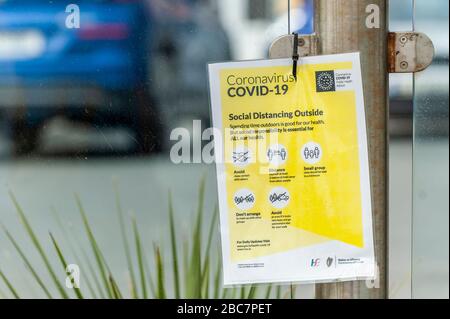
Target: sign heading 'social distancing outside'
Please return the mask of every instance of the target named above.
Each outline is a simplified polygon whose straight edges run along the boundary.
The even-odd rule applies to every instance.
[[[297,80],[292,74],[292,59],[264,60],[213,64],[209,66],[213,124],[221,138],[215,138],[216,159],[225,285],[285,282],[315,282],[366,279],[375,277],[375,270],[366,128],[359,53],[302,58],[299,63]]]

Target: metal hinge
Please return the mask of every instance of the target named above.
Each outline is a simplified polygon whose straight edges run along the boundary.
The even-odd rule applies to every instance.
[[[274,41],[270,47],[269,52],[269,56],[271,59],[282,58],[288,58],[292,56],[294,39],[294,35],[286,35],[278,38]],[[318,54],[317,47],[317,37],[314,35],[298,35],[298,52],[300,57],[311,56]]]
[[[393,73],[413,73],[421,71],[425,69],[432,63],[434,56],[434,47],[432,42],[428,36],[419,32],[388,32],[387,48],[388,72]],[[278,38],[272,44],[269,51],[269,57],[273,59],[278,58],[290,58],[293,50],[294,35],[286,35]],[[315,35],[299,35],[298,51],[300,57],[318,55],[318,44],[319,38]]]
[[[428,36],[419,32],[388,32],[388,71],[391,73],[413,73],[421,71],[427,68],[432,63],[434,56],[434,45]]]

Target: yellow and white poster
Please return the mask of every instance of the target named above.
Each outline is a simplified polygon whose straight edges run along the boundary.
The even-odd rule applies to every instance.
[[[225,285],[286,282],[322,282],[340,280],[353,280],[373,278],[375,273],[366,125],[359,53],[344,54],[301,58],[298,65],[297,78],[293,76],[291,59],[262,60],[211,64],[209,68],[218,188]]]

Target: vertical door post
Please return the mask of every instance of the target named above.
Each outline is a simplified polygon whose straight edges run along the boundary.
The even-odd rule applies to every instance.
[[[363,281],[326,284],[316,285],[316,298],[387,298],[387,220],[388,198],[388,83],[387,56],[387,0],[315,0],[315,30],[318,41],[318,54],[331,54],[360,51],[367,122],[370,167],[376,261],[378,266],[378,277],[376,281],[368,283]]]

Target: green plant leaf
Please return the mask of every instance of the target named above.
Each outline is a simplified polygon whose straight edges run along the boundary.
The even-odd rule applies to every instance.
[[[203,210],[204,199],[205,189],[205,178],[203,177],[200,184],[199,191],[197,214],[193,237],[193,243],[191,255],[189,272],[190,284],[188,288],[188,292],[187,299],[196,299],[201,298],[201,287],[203,286],[202,277],[201,253],[202,239],[202,232]]]
[[[54,271],[39,241],[27,219],[24,212],[18,202],[13,193],[9,192],[10,197],[15,207],[21,221],[24,227],[34,246],[38,252],[42,259],[57,289],[62,297],[63,298],[67,299],[68,296],[65,290],[61,284]]]
[[[257,287],[252,285],[250,288],[249,293],[248,291],[247,299],[255,299],[257,292]]]
[[[234,288],[232,289],[231,290],[231,294],[230,298],[232,299],[236,299],[236,295],[237,296],[239,291],[241,291],[240,289]]]
[[[115,194],[117,213],[118,211],[118,217],[121,234],[127,263],[129,274],[130,272],[131,286],[131,295],[133,299],[138,298],[137,285],[136,279],[134,271],[134,267],[131,256],[130,250],[130,246],[128,241],[127,234],[125,226],[124,215],[119,194],[118,186],[115,182],[114,187]]]
[[[272,285],[269,285],[267,288],[265,296],[265,299],[270,299],[272,291]]]
[[[91,279],[95,284],[100,294],[104,299],[104,296],[101,290],[100,285],[96,277],[98,277],[93,270],[93,268],[83,249],[80,247],[78,247],[81,251],[84,257],[84,261],[78,256],[77,250],[72,242],[69,238],[69,232],[67,230],[58,213],[54,207],[52,207],[51,212],[57,223],[61,234],[64,241],[69,247],[71,253],[75,259],[76,263],[81,266],[86,262],[88,271],[85,276],[86,279],[85,282],[91,296],[95,299],[97,299],[97,294],[94,288],[91,283]],[[75,244],[79,243],[78,241],[74,240]]]
[[[246,290],[246,286],[243,286],[239,289],[240,293],[240,299],[245,299],[247,295]]]
[[[144,299],[148,299],[147,289],[146,284],[146,275],[144,265],[144,260],[142,248],[139,231],[138,230],[136,219],[133,216],[132,221],[132,225],[134,234],[136,250],[138,265],[140,276],[141,286],[142,292],[142,296]]]
[[[1,270],[0,271],[0,278],[2,279],[9,290],[14,297],[16,299],[20,299],[20,298],[16,290],[13,286],[8,280],[7,278]]]
[[[107,275],[107,265],[105,264],[103,256],[99,248],[92,231],[90,226],[84,209],[82,205],[81,200],[78,195],[75,195],[76,202],[83,222],[84,227],[88,237],[91,247],[95,259],[106,291],[109,298],[112,298],[114,293],[113,289]]]
[[[175,298],[178,299],[180,298],[180,282],[179,273],[178,258],[177,245],[175,225],[174,219],[174,215],[172,199],[171,193],[169,191],[169,219],[170,235],[171,241],[172,259],[174,286]]]
[[[98,275],[93,266],[85,250],[81,247],[80,248],[80,252],[81,250],[82,257],[86,264],[87,268],[98,292],[101,299],[106,299],[107,292],[106,294],[100,283],[100,278],[99,280]],[[94,298],[96,298],[94,292],[93,294]]]
[[[150,270],[150,269],[145,252],[144,254],[144,264],[146,272],[148,275],[149,281],[149,285],[152,296],[154,297],[157,295],[156,286],[154,282],[152,277],[152,273]]]
[[[203,287],[202,285],[202,290],[201,299],[208,299],[209,297],[209,291],[210,287],[209,286],[210,282],[210,278],[209,261],[208,261],[205,266],[204,273],[203,271],[204,276],[202,279]]]
[[[157,273],[157,298],[160,299],[166,299],[167,297],[165,288],[164,271],[161,254],[159,247],[155,245],[154,249],[155,253],[155,258]]]
[[[2,228],[7,237],[21,257],[25,264],[27,268],[43,291],[47,298],[52,299],[52,297],[49,291],[38,274],[37,273],[28,259],[20,247],[4,225],[1,225]]]
[[[282,289],[281,285],[278,285],[276,289],[276,299],[281,299],[281,289]]]
[[[169,227],[172,269],[169,273],[174,285],[174,292],[175,298],[207,298],[211,297],[234,298],[238,297],[251,299],[256,297],[258,291],[257,287],[223,288],[220,281],[222,272],[220,251],[216,265],[211,257],[212,244],[217,223],[218,211],[216,206],[208,228],[203,229],[205,193],[205,178],[203,177],[200,184],[198,196],[198,204],[193,224],[193,230],[190,238],[183,238],[183,249],[179,249],[177,243],[180,239],[177,230],[172,197],[169,191]],[[146,254],[146,246],[142,245],[142,238],[135,218],[131,218],[131,227],[137,255],[137,266],[133,262],[131,247],[125,224],[125,219],[120,200],[119,193],[116,187],[116,204],[125,255],[130,276],[130,291],[133,298],[139,298],[137,279],[142,287],[142,298],[148,298],[149,293],[146,288],[150,287],[150,295],[163,299],[167,298],[166,268],[163,262],[163,252],[159,245],[154,245],[154,252],[155,268],[151,269],[148,265]],[[101,297],[121,299],[123,296],[98,244],[91,227],[79,196],[75,195],[76,202],[92,253],[86,254],[78,239],[70,240],[60,219],[55,213],[61,234],[61,238],[68,243],[72,255],[79,262],[77,251],[71,243],[78,246],[96,289],[89,285],[90,280],[86,278],[90,294],[95,297],[97,291]],[[25,215],[12,194],[10,194],[22,223],[32,242],[43,260],[51,276],[52,281],[65,292],[52,269],[41,245],[34,233]],[[7,236],[21,257],[28,269],[47,297],[51,299],[48,286],[35,270],[22,249],[17,243],[12,235],[3,227]],[[51,232],[50,237],[60,262],[66,271],[67,262],[55,237]],[[0,272],[0,277],[4,282],[13,296],[19,299],[19,295],[4,274]],[[272,285],[265,290],[266,297],[272,296]],[[74,290],[78,298],[84,297],[80,290]],[[206,243],[203,239],[203,230],[207,230]],[[281,296],[281,288],[277,287],[277,297]],[[178,257],[182,256],[182,267],[180,267]],[[91,261],[95,261],[96,265],[92,266]],[[135,269],[139,269],[139,273],[134,273]],[[185,295],[181,296],[181,290]]]
[[[217,259],[217,263],[215,275],[214,280],[214,293],[213,298],[218,300],[220,291],[221,285],[220,281],[221,269],[221,259],[220,253]]]
[[[218,209],[217,205],[216,205],[214,210],[212,219],[209,228],[208,236],[207,245],[204,255],[205,256],[203,265],[202,270],[202,281],[208,280],[207,276],[206,269],[206,264],[210,262],[210,258],[209,257],[214,234],[214,232],[216,225],[218,213]]]
[[[188,287],[190,287],[191,283],[190,272],[189,255],[190,247],[189,249],[189,244],[187,240],[183,240],[183,248],[182,252],[183,260],[183,265],[184,273],[183,271],[184,279],[184,290],[186,299],[190,292],[189,291]]]
[[[123,299],[122,295],[120,291],[116,282],[111,274],[108,277],[111,287],[112,291],[112,295],[114,299]]]
[[[61,250],[54,237],[52,234],[53,233],[49,233],[51,239],[56,251],[62,265],[65,273],[67,274],[65,275],[70,275],[70,273],[67,273],[67,267],[68,265]],[[80,288],[74,287],[74,290],[76,295],[78,299],[84,299],[82,294]]]
[[[222,290],[222,294],[221,299],[228,299],[228,297],[230,293],[230,290],[232,289],[224,288]]]

